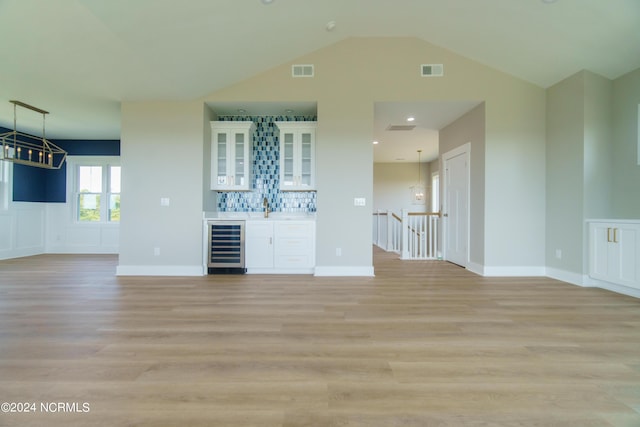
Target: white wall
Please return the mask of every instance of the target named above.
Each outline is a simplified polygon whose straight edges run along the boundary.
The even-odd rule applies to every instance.
[[[45,204],[35,203],[9,202],[8,208],[4,210],[0,210],[0,259],[5,259],[42,254],[45,252],[45,226],[46,208]]]
[[[613,172],[613,215],[617,218],[640,218],[640,165],[638,165],[638,112],[638,105],[640,105],[640,68],[617,79],[613,83],[613,109],[612,113],[613,127],[613,161],[615,165]]]
[[[402,208],[412,212],[423,212],[432,211],[430,206],[431,196],[431,179],[429,163],[421,163],[420,168],[421,184],[425,187],[426,191],[425,196],[426,202],[422,204],[414,204],[411,197],[410,187],[417,184],[418,178],[418,163],[374,163],[373,188],[374,192],[373,201],[373,211],[390,211],[400,215]]]
[[[217,119],[215,113],[205,106],[203,109],[203,131],[204,139],[202,159],[203,167],[203,180],[202,184],[203,192],[203,211],[210,212],[215,212],[218,210],[217,205],[217,192],[211,190],[211,160],[212,148],[210,143],[212,135],[212,131],[210,122]]]
[[[119,250],[119,224],[84,224],[76,222],[73,215],[73,208],[71,203],[46,204],[46,244],[45,253],[83,254],[117,254]]]
[[[544,272],[544,232],[545,90],[415,38],[350,38],[207,96],[203,101],[216,102],[268,101],[315,101],[318,107],[317,158],[318,182],[318,220],[317,265],[324,268],[339,267],[367,270],[372,264],[370,237],[372,223],[370,202],[364,210],[353,206],[353,197],[365,197],[370,201],[373,194],[372,133],[374,102],[485,100],[486,129],[485,152],[474,169],[481,175],[471,178],[483,182],[485,201],[484,221],[472,228],[471,233],[489,236],[483,245],[485,262],[494,267],[507,266],[509,272]],[[445,64],[445,77],[425,79],[419,76],[419,63],[430,62]],[[291,78],[291,63],[312,63],[317,73],[313,79]],[[341,258],[335,255],[337,246],[343,249]]]
[[[203,271],[202,219],[203,201],[203,179],[204,107],[202,102],[125,102],[122,106],[121,160],[122,172],[120,256],[117,275],[201,275]],[[169,206],[161,206],[160,198],[169,198]]]
[[[547,90],[547,148],[546,171],[547,186],[546,191],[546,215],[547,219],[546,238],[546,262],[549,267],[564,271],[581,274],[583,270],[583,246],[584,169],[584,73],[578,73],[558,83]],[[556,249],[562,251],[562,260],[555,257]]]
[[[588,239],[585,220],[591,218],[608,218],[613,213],[612,202],[613,163],[611,146],[612,130],[611,104],[612,100],[612,84],[610,80],[583,70],[547,89],[546,220],[546,264],[548,275],[580,285],[588,269],[587,256]]]
[[[75,221],[73,206],[71,202],[71,174],[67,172],[67,203],[38,203],[12,202],[12,175],[8,173],[9,181],[3,184],[0,194],[0,259],[6,259],[50,253],[91,254],[117,254],[119,249],[119,224],[81,224]],[[0,166],[11,169],[12,164],[3,162]]]
[[[119,250],[119,223],[82,223],[77,220],[76,215],[75,192],[76,178],[75,174],[78,164],[86,164],[106,166],[108,164],[119,165],[119,156],[68,156],[65,166],[67,170],[66,179],[66,203],[52,203],[46,204],[46,225],[45,229],[46,253],[93,254],[117,254]]]
[[[469,224],[469,268],[484,275],[485,261],[485,248],[486,244],[484,232],[485,228],[485,159],[486,133],[485,124],[486,120],[485,113],[485,104],[482,103],[440,131],[439,142],[440,156],[467,143],[471,145],[470,158],[470,177]],[[442,188],[444,181],[444,175],[440,182]]]

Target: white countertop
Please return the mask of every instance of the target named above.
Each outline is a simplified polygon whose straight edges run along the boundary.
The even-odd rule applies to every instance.
[[[254,221],[277,220],[310,220],[315,221],[316,217],[316,213],[302,213],[280,212],[269,212],[268,218],[265,218],[263,212],[205,212],[203,214],[203,220],[249,220]]]
[[[640,223],[640,219],[586,219],[586,222],[597,222],[616,223]]]

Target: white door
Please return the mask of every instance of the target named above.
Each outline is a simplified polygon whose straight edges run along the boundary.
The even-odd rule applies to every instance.
[[[443,217],[444,245],[444,259],[453,263],[466,267],[468,262],[469,220],[469,157],[470,144],[466,144],[443,155],[444,181]]]

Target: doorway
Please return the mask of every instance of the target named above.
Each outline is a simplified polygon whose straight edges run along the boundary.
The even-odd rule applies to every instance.
[[[443,184],[443,210],[442,214],[443,226],[443,256],[445,260],[466,268],[469,260],[469,204],[470,172],[469,161],[471,144],[467,143],[446,153],[442,157],[444,175]]]

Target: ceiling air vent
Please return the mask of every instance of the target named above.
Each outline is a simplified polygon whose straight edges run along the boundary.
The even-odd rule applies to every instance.
[[[421,64],[421,76],[426,77],[442,77],[444,74],[444,69],[443,64]]]
[[[314,65],[312,64],[299,64],[295,65],[292,65],[292,77],[314,77]]]
[[[388,131],[409,131],[413,130],[416,126],[414,125],[390,125],[385,129]]]

